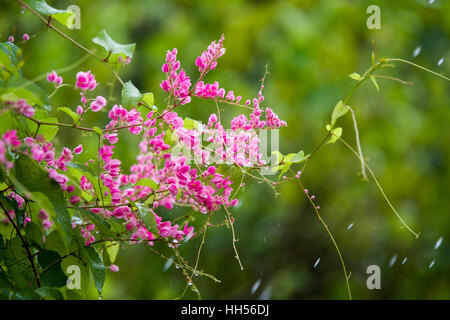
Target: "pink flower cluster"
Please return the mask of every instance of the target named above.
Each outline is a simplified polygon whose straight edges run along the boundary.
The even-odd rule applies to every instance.
[[[21,98],[14,102],[10,101],[6,101],[5,103],[6,105],[11,107],[14,111],[27,117],[33,117],[35,114],[35,108],[28,104],[26,100],[22,98]]]
[[[81,71],[77,73],[76,78],[76,86],[84,91],[88,90],[92,91],[96,88],[98,84],[95,79],[95,76],[90,72],[92,71],[82,72]]]
[[[17,203],[18,209],[23,208],[25,201],[21,196],[14,192],[9,192],[6,196],[10,199],[14,199]],[[26,226],[28,222],[32,221],[31,220],[27,214],[25,214],[24,218],[24,226]],[[11,222],[10,221],[9,218],[5,216],[4,218],[0,219],[0,222],[7,223],[7,224]],[[13,219],[15,218],[15,212],[16,211],[12,210],[8,212],[9,216]]]
[[[204,73],[215,69],[217,65],[217,59],[222,56],[225,52],[225,48],[223,46],[224,39],[224,35],[222,35],[218,42],[213,41],[208,47],[206,51],[205,51],[196,59],[195,63],[200,73]]]
[[[50,83],[55,83],[55,85],[59,85],[62,84],[63,80],[63,79],[60,75],[59,77],[54,69],[52,72],[47,74],[47,81],[52,82]]]
[[[166,59],[166,63],[162,66],[162,71],[167,74],[167,79],[162,81],[160,85],[162,89],[172,95],[174,99],[178,102],[183,105],[188,103],[191,101],[190,92],[191,83],[190,79],[182,68],[177,74],[177,72],[180,68],[180,62],[176,60],[177,53],[177,49],[175,48],[171,51],[167,51]]]
[[[231,90],[227,92],[217,81],[211,84],[201,81],[206,73],[217,68],[217,59],[225,53],[223,35],[218,42],[214,42],[194,61],[201,75],[195,88],[191,87],[191,82],[177,59],[177,50],[168,51],[162,70],[167,76],[159,86],[173,98],[172,106],[155,117],[153,110],[144,116],[135,108],[128,110],[120,105],[115,105],[108,110],[109,122],[103,131],[103,143],[98,151],[100,172],[98,181],[92,181],[89,174],[81,175],[75,193],[75,186],[70,184],[74,178],[68,169],[75,156],[83,152],[83,144],[78,145],[72,150],[64,146],[59,152],[40,135],[34,138],[28,137],[24,139],[26,152],[44,168],[48,171],[48,176],[59,184],[72,206],[80,206],[81,195],[93,213],[107,219],[120,219],[133,241],[145,241],[151,245],[156,239],[163,238],[169,239],[175,247],[180,240],[192,238],[195,229],[189,225],[189,218],[178,224],[164,218],[162,207],[169,210],[178,205],[188,206],[202,213],[212,213],[224,207],[236,207],[239,201],[232,197],[232,177],[219,173],[214,163],[226,163],[251,167],[265,165],[260,152],[257,131],[261,129],[274,129],[287,125],[271,109],[262,107],[262,86],[257,98],[247,100],[245,107],[252,110],[250,115],[241,114],[231,120],[231,129],[226,130],[216,114],[211,114],[206,125],[199,125],[189,130],[181,115],[172,110],[179,104],[185,105],[191,101],[191,94],[199,98],[216,99],[221,103],[239,104],[242,99]],[[75,109],[79,116],[91,108],[94,113],[102,110],[107,104],[105,97],[99,96],[89,100],[85,92],[94,90],[98,84],[91,72],[77,72],[75,88],[81,89],[81,105]],[[121,161],[114,158],[114,151],[119,138],[119,129],[128,129],[133,135],[141,135],[138,155],[128,171],[124,172]],[[16,152],[21,143],[15,131],[7,131],[0,141],[0,162],[8,168],[13,164],[7,160],[8,149]],[[96,227],[89,219],[83,218],[78,221],[74,218],[72,226],[78,230],[88,246],[96,241]],[[54,224],[45,210],[41,209],[38,216],[46,231]],[[23,100],[15,110],[30,117],[32,107]],[[199,160],[195,166],[177,147],[184,146]],[[62,78],[53,71],[47,75],[47,80],[58,85],[62,83]],[[156,228],[145,223],[143,213],[153,215],[156,222]],[[214,149],[207,149],[202,144],[202,134],[207,135],[207,142],[214,145]],[[21,206],[24,200],[18,195],[10,194]],[[153,183],[140,185],[142,178]],[[111,265],[111,271],[118,271],[118,266]],[[99,188],[102,192],[101,197],[97,194]]]
[[[18,139],[16,130],[11,130],[5,132],[0,140],[0,163],[4,165],[5,165],[6,169],[9,170],[13,167],[13,162],[9,161],[6,156],[6,154],[8,150],[8,148],[12,149],[13,151],[18,149],[17,148],[21,145],[21,143]]]
[[[80,230],[81,234],[86,241],[85,242],[86,247],[95,241],[95,236],[92,234],[95,229],[95,225],[93,224],[88,224],[83,227],[80,228]]]
[[[219,88],[219,84],[216,80],[213,84],[206,83],[206,85],[203,81],[199,81],[195,89],[195,94],[197,97],[204,98],[215,99],[220,98],[224,99],[224,98],[230,102],[234,102],[238,104],[242,100],[242,96],[235,97],[234,93],[231,89],[227,94],[224,88]]]
[[[93,112],[97,112],[101,110],[106,104],[107,102],[105,98],[101,96],[97,96],[95,100],[90,104],[90,107]]]
[[[54,222],[49,219],[49,215],[44,209],[40,209],[38,213],[38,218],[42,221],[42,225],[44,230],[47,230],[51,228]]]
[[[129,111],[120,105],[114,105],[112,109],[108,113],[110,120],[109,124],[105,127],[108,129],[112,129],[118,126],[127,126],[131,134],[137,135],[141,133],[142,129],[143,119],[138,111],[134,108]],[[111,143],[117,143],[117,135],[111,134],[107,134],[106,137]]]
[[[234,130],[241,129],[245,130],[254,129],[276,129],[282,126],[287,126],[286,122],[279,119],[279,117],[275,114],[271,108],[266,108],[265,111],[266,120],[260,120],[263,111],[260,106],[261,103],[264,99],[261,89],[258,94],[258,98],[253,98],[253,105],[254,107],[253,111],[250,115],[250,120],[246,116],[242,114],[234,118],[231,122],[231,128]],[[247,100],[246,105],[249,106],[250,104],[250,100]]]

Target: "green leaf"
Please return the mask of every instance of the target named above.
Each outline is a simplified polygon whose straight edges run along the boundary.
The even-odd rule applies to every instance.
[[[361,80],[361,76],[357,73],[353,73],[349,75],[349,77],[355,80],[359,81]]]
[[[131,81],[127,81],[123,87],[122,90],[122,104],[125,106],[136,107],[138,103],[142,100],[143,96],[140,92],[133,84]]]
[[[70,10],[61,10],[54,8],[50,6],[43,0],[25,0],[24,2],[37,11],[42,14],[50,16],[68,28],[72,26],[72,23],[75,13]]]
[[[0,114],[0,135],[2,135],[7,131],[11,129],[12,129],[12,122],[11,111],[7,110],[9,111],[4,111],[4,112]]]
[[[15,161],[14,172],[14,177],[19,181],[21,185],[27,189],[22,191],[31,192],[41,192],[46,196],[53,206],[56,216],[55,223],[58,229],[58,231],[62,233],[64,241],[69,248],[72,242],[72,233],[71,216],[67,209],[63,193],[58,183],[48,177],[48,172],[43,169],[32,159],[25,155],[20,155],[18,159]]]
[[[21,74],[20,70],[21,62],[21,50],[14,44],[10,42],[4,42],[0,44],[0,65],[9,72],[9,76],[4,78],[8,79],[12,76],[20,76]],[[5,75],[7,74],[5,71]]]
[[[99,136],[103,136],[103,134],[102,130],[98,127],[94,126],[93,129]]]
[[[281,166],[279,166],[281,170],[280,175],[279,173],[279,178],[286,172],[287,172],[292,164],[293,163],[289,162]]]
[[[89,246],[88,246],[83,249],[87,252],[89,259],[90,266],[93,273],[95,285],[99,293],[100,294],[101,294],[103,287],[106,275],[105,267],[101,256],[93,247]]]
[[[105,30],[102,30],[96,37],[92,39],[93,42],[101,46],[106,50],[109,55],[108,61],[117,62],[120,56],[124,61],[128,57],[132,59],[136,45],[135,43],[129,44],[120,44],[114,41],[108,34]]]
[[[107,241],[105,245],[106,245],[106,251],[108,255],[109,259],[111,263],[114,263],[117,257],[120,247],[120,243],[118,242]]]
[[[153,180],[149,178],[143,178],[141,179],[134,184],[137,186],[145,186],[149,187],[154,190],[157,188],[158,184]]]
[[[153,107],[154,103],[154,97],[153,93],[149,92],[151,93],[147,93],[143,94],[142,101],[148,105],[148,106]]]
[[[183,121],[183,127],[186,129],[198,129],[199,127],[199,122],[190,118],[186,117]]]
[[[41,248],[44,246],[43,239],[43,234],[40,227],[34,222],[28,222],[25,228],[25,230],[27,242],[31,244],[31,245],[35,245]]]
[[[71,299],[72,294],[76,292],[81,298],[86,297],[91,286],[92,279],[91,278],[89,268],[89,260],[87,256],[85,261],[79,257],[71,256],[67,256],[61,263],[61,267],[63,271],[70,280],[73,280],[70,278],[74,273],[73,266],[78,267],[80,272],[79,276],[80,284],[80,289],[73,288],[75,289],[67,289],[66,293],[69,299]]]
[[[36,105],[48,111],[51,111],[50,101],[46,92],[40,87],[35,83],[21,77],[15,76],[10,79],[7,84],[7,88],[12,88],[11,91],[15,94],[12,96],[13,102],[23,97],[27,102],[27,103],[33,106]]]
[[[65,113],[71,117],[74,123],[77,123],[79,120],[79,115],[75,112],[70,109],[71,108],[65,107],[59,107],[58,110]]]
[[[27,254],[22,242],[19,237],[15,237],[9,241],[7,246],[5,249],[4,247],[0,248],[0,255],[3,259],[3,260],[8,271],[8,275],[12,278],[16,285],[16,286],[24,288],[34,279],[34,275],[30,264],[28,258]]]
[[[342,133],[342,128],[340,127],[336,127],[338,128],[334,128],[331,132],[332,132],[332,135],[328,141],[327,144],[331,144],[334,143],[341,137]]]
[[[48,287],[42,287],[35,290],[35,292],[41,297],[45,299],[50,299],[48,298],[55,300],[64,300],[63,294],[62,293],[59,289]]]
[[[67,277],[62,270],[60,264],[61,260],[61,256],[57,252],[53,251],[45,250],[41,250],[37,256],[38,262],[42,269],[41,273],[39,277],[42,285],[46,287],[61,287],[67,285]]]
[[[111,226],[108,221],[99,214],[94,214],[92,211],[81,208],[77,208],[77,209],[81,216],[87,218],[96,226],[98,230],[102,232],[104,236],[114,236],[116,232],[112,231]]]
[[[41,125],[39,128],[38,134],[43,135],[45,139],[45,140],[49,141],[53,140],[57,133],[59,129],[57,125],[54,126],[50,125]],[[48,123],[58,123],[58,119],[54,117],[49,117],[47,116],[47,112],[43,110],[36,110],[35,116],[33,118],[40,121]],[[35,133],[38,127],[37,123],[31,120],[27,119],[28,128],[31,132]]]
[[[147,207],[143,204],[139,203],[135,203],[136,207],[138,208],[139,214],[145,225],[155,236],[158,235],[158,232],[156,219],[152,211]]]
[[[96,195],[98,199],[102,199],[102,196],[106,190],[106,188],[101,182],[99,187],[99,181],[97,177],[93,175],[89,169],[88,168],[84,169],[70,165],[67,166],[69,166],[67,171],[68,175],[72,176],[75,180],[80,181],[81,177],[84,175],[89,180],[93,187]],[[104,196],[103,197],[106,205],[107,203],[107,199],[109,199]]]
[[[379,86],[374,75],[370,75],[370,78],[372,82],[377,90],[377,91],[381,91],[380,90]]]
[[[333,128],[337,120],[338,119],[346,114],[349,110],[349,108],[344,104],[342,100],[336,104],[331,117],[331,121],[330,125],[332,129]]]
[[[273,150],[272,155],[275,155],[276,158],[274,163],[272,164],[274,165],[279,164],[283,158],[283,155],[278,151],[274,151]]]
[[[66,255],[69,251],[67,250],[61,237],[57,230],[50,232],[50,234],[46,236],[44,247],[46,250],[58,252],[57,253],[62,256]]]
[[[303,151],[301,149],[299,152],[295,154],[295,155],[291,160],[292,163],[299,163],[304,161],[309,158],[310,154],[305,155]]]

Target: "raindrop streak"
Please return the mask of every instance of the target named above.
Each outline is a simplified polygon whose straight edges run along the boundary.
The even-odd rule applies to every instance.
[[[430,263],[429,268],[430,269],[434,266],[435,262],[435,260],[434,260]]]
[[[440,237],[437,241],[434,247],[435,251],[436,250],[441,246],[443,239],[443,237]]]
[[[349,230],[353,227],[354,223],[353,222],[346,228]]]
[[[174,260],[172,256],[171,258],[168,259],[164,265],[163,270],[164,272],[168,270],[173,263]]]
[[[407,258],[406,256],[402,262],[402,265],[406,263],[407,259]]]
[[[271,296],[272,289],[269,285],[269,287],[265,288],[263,292],[262,292],[258,298],[258,300],[270,300]]]
[[[420,44],[419,46],[415,48],[413,52],[413,56],[414,58],[418,56],[420,54],[422,47]]]
[[[318,258],[315,263],[313,267],[314,268],[316,268],[320,261],[320,258]]]
[[[261,279],[258,279],[254,284],[252,287],[251,292],[251,294],[254,294],[257,290],[259,287],[261,283]]]
[[[444,58],[441,58],[437,63],[438,66],[441,66],[443,64],[444,60]]]
[[[389,266],[390,267],[392,267],[395,263],[397,259],[397,254],[393,254],[395,255],[390,259]]]

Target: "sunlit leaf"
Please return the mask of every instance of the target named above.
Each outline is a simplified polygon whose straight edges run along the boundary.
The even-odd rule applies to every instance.
[[[344,101],[339,101],[336,105],[333,111],[331,118],[330,126],[333,128],[337,120],[338,119],[346,114],[349,110],[349,108],[342,102]]]
[[[93,42],[103,47],[107,52],[109,56],[108,61],[117,62],[120,56],[124,61],[128,57],[132,59],[136,45],[135,43],[129,44],[120,44],[114,41],[108,34],[105,30],[102,30],[97,36],[92,39]]]
[[[67,27],[71,27],[75,13],[69,9],[63,10],[57,9],[50,6],[43,0],[24,0],[25,3],[35,10],[42,14],[50,16],[59,22]]]
[[[77,123],[79,120],[79,115],[75,112],[69,108],[67,107],[59,107],[58,110],[65,113],[71,117],[74,123]]]

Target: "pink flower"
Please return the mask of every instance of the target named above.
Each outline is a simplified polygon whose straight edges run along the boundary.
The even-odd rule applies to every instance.
[[[81,189],[85,191],[91,189],[92,189],[92,185],[86,177],[87,176],[82,176],[80,179],[80,185]]]
[[[235,96],[233,91],[229,91],[226,97],[226,99],[230,101],[234,101],[235,100]]]
[[[117,272],[119,271],[119,267],[116,265],[113,264],[109,266],[109,268],[111,271],[112,272]]]
[[[14,38],[11,34],[8,38],[8,41],[12,43],[14,42]]]
[[[43,209],[40,209],[38,213],[38,216],[40,220],[47,220],[49,217],[48,213]]]
[[[53,224],[53,221],[51,221],[47,219],[48,220],[44,220],[42,223],[44,231],[45,230],[47,230],[51,228]]]
[[[83,150],[83,148],[81,144],[79,145],[78,146],[74,148],[73,152],[77,155],[81,154]]]
[[[62,84],[63,80],[63,79],[60,75],[59,77],[54,69],[52,72],[47,74],[47,81],[54,83],[57,85],[58,85]]]
[[[110,144],[114,144],[118,142],[119,138],[118,140],[118,134],[116,133],[106,133],[103,137],[108,140],[108,141]]]
[[[78,105],[76,111],[77,114],[82,115],[84,112],[84,110],[82,106],[80,105]]]
[[[70,200],[70,203],[73,205],[77,204],[81,200],[79,196],[72,196]]]
[[[190,226],[192,227],[188,227],[188,223],[186,223],[183,229],[183,232],[185,236],[192,235],[194,231],[194,227]]]
[[[13,105],[13,109],[18,113],[22,114],[27,117],[33,117],[35,113],[35,109],[30,105],[29,105],[25,99],[21,98],[20,99],[16,101]]]
[[[97,112],[101,110],[106,104],[106,102],[107,102],[105,98],[101,96],[97,96],[95,101],[92,102],[90,106],[91,106],[92,111]]]
[[[24,42],[28,41],[30,38],[28,34],[26,33],[22,35],[24,36],[22,37]]]
[[[85,91],[89,90],[91,91],[95,89],[98,84],[95,79],[95,76],[90,72],[92,71],[89,71],[85,72],[78,72],[76,76],[76,87],[78,87]]]
[[[2,135],[3,142],[8,146],[15,148],[21,145],[21,143],[18,139],[16,130],[9,130],[11,131],[6,131],[5,134]]]

